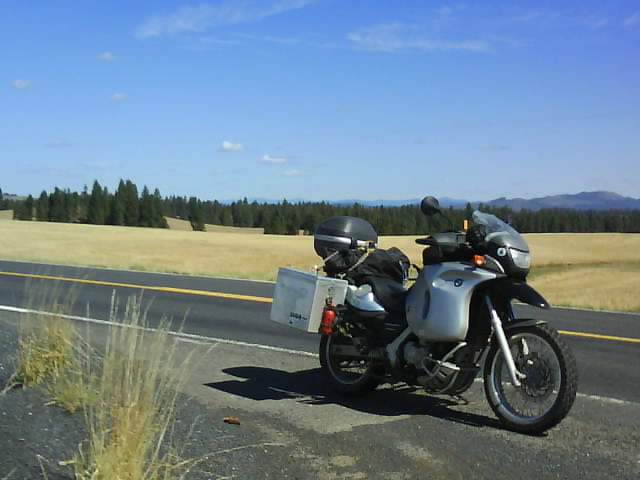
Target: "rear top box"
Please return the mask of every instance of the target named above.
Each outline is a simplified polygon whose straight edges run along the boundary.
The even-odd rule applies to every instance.
[[[361,242],[377,244],[378,236],[372,225],[367,221],[359,217],[345,216],[337,216],[326,219],[318,225],[316,232],[314,234],[314,248],[317,254],[324,259],[336,251],[357,248]]]
[[[305,271],[281,267],[278,272],[270,317],[272,321],[283,324],[311,333],[318,333],[323,311],[327,297],[331,297],[334,305],[344,303],[348,282],[344,280],[327,277]]]

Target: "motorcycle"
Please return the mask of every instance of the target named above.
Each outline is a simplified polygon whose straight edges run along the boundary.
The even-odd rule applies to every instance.
[[[327,297],[320,324],[320,364],[331,388],[341,394],[364,395],[383,383],[404,383],[424,388],[428,393],[459,396],[470,388],[476,378],[482,374],[486,398],[495,415],[511,430],[535,435],[555,426],[568,414],[575,400],[578,378],[575,357],[555,329],[543,321],[517,317],[511,305],[514,300],[544,309],[550,309],[549,303],[525,281],[531,265],[530,250],[524,238],[513,227],[491,214],[475,211],[472,216],[473,226],[464,231],[446,231],[415,240],[424,247],[423,265],[412,287],[404,288],[404,278],[383,273],[398,270],[399,263],[406,270],[407,259],[403,255],[387,256],[383,262],[372,263],[378,236],[370,223],[356,217],[333,217],[320,224],[314,236],[315,249],[324,259],[327,276],[349,281],[344,302],[336,305]],[[444,214],[435,197],[424,197],[420,209],[428,216]]]

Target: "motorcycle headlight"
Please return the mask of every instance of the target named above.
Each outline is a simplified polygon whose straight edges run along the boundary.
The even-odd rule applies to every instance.
[[[529,269],[531,265],[531,256],[529,252],[524,252],[509,247],[510,254],[513,261],[516,266],[522,269]]]

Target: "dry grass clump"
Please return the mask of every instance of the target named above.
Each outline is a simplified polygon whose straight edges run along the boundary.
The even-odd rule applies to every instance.
[[[182,382],[178,372],[186,368],[189,357],[176,366],[175,344],[170,335],[166,321],[158,329],[150,330],[146,327],[145,315],[141,310],[141,298],[129,299],[122,321],[124,325],[111,327],[97,384],[98,400],[88,405],[86,415],[90,439],[82,445],[75,461],[75,477],[80,480],[103,480],[112,479],[135,480],[150,480],[176,478],[184,478],[194,461],[180,459],[167,445],[170,429],[175,417],[177,395]]]
[[[70,312],[77,293],[76,289],[72,288],[63,293],[61,282],[57,282],[46,286],[41,282],[28,282],[26,289],[26,302],[29,309],[45,308],[54,314],[43,324],[36,315],[29,313],[21,314],[19,325],[19,346],[15,362],[15,369],[5,390],[18,386],[28,387],[41,384],[51,378],[60,375],[74,360],[76,340],[76,333],[71,322],[63,317]]]
[[[93,404],[98,400],[97,378],[95,373],[98,357],[91,348],[88,341],[74,330],[72,336],[73,340],[72,351],[68,362],[64,368],[52,375],[44,387],[48,400],[47,405],[57,405],[72,413],[78,410],[84,409]]]
[[[38,328],[31,325],[21,324],[20,330],[19,349],[16,360],[16,369],[9,380],[9,388],[20,385],[26,387],[40,384],[50,377],[59,374],[71,361],[72,345],[70,340],[73,336],[71,323],[63,321],[56,321]]]
[[[56,404],[71,412],[83,408],[95,399],[95,392],[92,367],[93,361],[92,352],[87,341],[79,333],[72,322],[67,317],[71,310],[77,296],[77,288],[72,288],[63,293],[61,282],[45,285],[41,282],[28,282],[27,287],[27,304],[30,311],[42,310],[51,313],[44,319],[35,313],[21,313],[18,328],[19,333],[18,351],[14,359],[15,369],[8,382],[4,392],[17,386],[28,387],[41,385],[48,399],[48,404]]]
[[[178,361],[176,354],[176,345],[169,331],[169,322],[164,322],[156,329],[147,328],[146,313],[141,310],[142,297],[131,297],[127,303],[122,318],[118,318],[118,305],[114,294],[110,321],[118,324],[109,328],[101,354],[90,346],[88,329],[81,332],[65,317],[74,302],[56,286],[38,291],[33,285],[28,286],[31,310],[36,305],[54,315],[23,314],[20,319],[19,350],[16,357],[16,368],[4,392],[18,385],[24,386],[41,385],[48,398],[47,404],[59,405],[71,412],[84,410],[89,438],[80,446],[78,456],[72,462],[77,480],[154,480],[183,478],[198,461],[181,459],[169,438],[176,413],[176,399],[183,382],[180,372],[187,370],[190,354]],[[67,298],[64,302],[56,301],[57,296]]]

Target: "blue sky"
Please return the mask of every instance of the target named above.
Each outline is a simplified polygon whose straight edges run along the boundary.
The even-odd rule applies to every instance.
[[[163,195],[194,195],[204,199],[237,199],[241,197],[327,199],[409,199],[428,194],[473,200],[606,190],[640,198],[640,3],[636,1],[526,1],[446,2],[410,0],[233,0],[186,3],[172,1],[44,1],[0,0],[0,32],[0,187],[6,192],[37,195],[56,186],[77,191],[97,179],[112,191],[121,177],[160,190]]]

